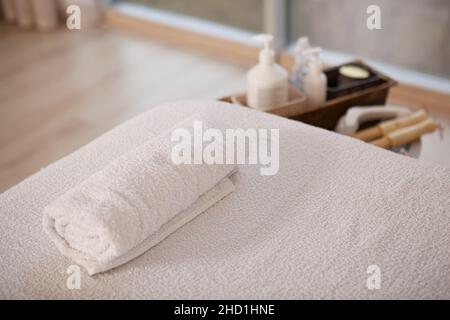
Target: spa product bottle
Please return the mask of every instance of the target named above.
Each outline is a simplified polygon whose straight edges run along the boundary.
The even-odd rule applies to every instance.
[[[290,80],[293,85],[300,90],[303,91],[303,77],[307,74],[308,68],[308,61],[310,57],[304,54],[305,50],[309,49],[310,47],[309,39],[306,37],[302,37],[297,40],[294,54],[295,60],[293,68],[291,73]]]
[[[308,72],[303,79],[304,92],[307,98],[307,106],[309,110],[313,110],[319,108],[325,103],[326,99],[327,79],[325,75],[322,70],[322,64],[319,56],[322,48],[313,48],[305,51],[305,55],[309,55],[311,58],[309,65]]]
[[[247,75],[247,105],[253,108],[264,110],[268,110],[281,105],[288,101],[288,73],[284,68],[274,62],[274,58],[275,54],[272,48],[272,43],[273,37],[268,34],[256,35],[254,39],[263,43],[264,47],[259,54],[259,64],[250,69]]]

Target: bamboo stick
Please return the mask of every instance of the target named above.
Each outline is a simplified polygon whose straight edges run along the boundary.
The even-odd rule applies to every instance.
[[[427,114],[425,110],[420,110],[407,117],[390,120],[382,122],[375,126],[356,132],[353,136],[358,139],[365,141],[370,141],[377,138],[387,135],[389,133],[401,128],[407,127],[420,122],[427,118]]]
[[[420,138],[423,134],[430,133],[436,130],[438,126],[436,122],[429,118],[421,122],[407,127],[401,128],[392,132],[381,138],[370,142],[372,144],[386,149],[395,147],[406,144]]]

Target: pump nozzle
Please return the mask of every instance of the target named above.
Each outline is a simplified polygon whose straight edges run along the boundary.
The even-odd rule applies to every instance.
[[[304,55],[308,55],[313,57],[314,58],[310,60],[310,71],[316,74],[322,72],[322,64],[320,58],[320,54],[323,50],[319,47],[314,47],[316,48],[311,48],[304,51]]]
[[[307,37],[301,37],[297,40],[295,50],[301,53],[302,53],[306,50],[310,48],[309,38]]]
[[[261,64],[272,64],[274,61],[274,52],[272,48],[273,36],[269,34],[260,34],[253,37],[253,40],[263,43],[264,48],[260,51],[259,60]]]
[[[254,40],[258,42],[263,43],[264,49],[265,50],[272,50],[272,46],[273,36],[269,34],[258,34],[253,37],[253,41]]]
[[[313,59],[319,59],[320,54],[322,51],[323,50],[319,47],[313,47],[315,48],[310,48],[305,50],[304,53],[306,55],[311,55],[315,58]]]
[[[295,65],[297,66],[298,70],[303,69],[304,69],[307,64],[306,61],[307,60],[305,55],[304,54],[305,50],[309,49],[310,47],[309,38],[307,37],[300,37],[297,41],[295,47]]]

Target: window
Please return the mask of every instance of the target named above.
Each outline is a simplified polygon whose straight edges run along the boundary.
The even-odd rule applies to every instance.
[[[214,29],[202,24],[201,29],[219,37],[225,36],[220,30],[243,31],[239,39],[251,45],[249,33],[269,32],[276,36],[274,46],[278,49],[290,47],[301,36],[308,36],[313,45],[322,47],[324,51],[323,58],[326,63],[340,63],[356,57],[361,57],[382,71],[399,80],[413,84],[450,92],[450,0],[273,0],[117,0],[123,3],[140,4],[139,8],[153,8],[157,14],[163,11],[219,23]],[[370,30],[367,26],[368,13],[367,8],[371,5],[378,5],[381,11],[381,30]],[[185,29],[186,25],[180,23],[180,28]],[[229,26],[233,28],[222,28],[222,25]]]
[[[323,0],[291,0],[291,41],[295,41],[299,36],[308,36],[313,44],[320,46],[325,49],[378,60],[383,62],[426,73],[450,78],[450,0],[341,0],[337,1]],[[370,4],[377,4],[381,10],[381,30],[369,30],[366,25],[367,15],[366,10]]]
[[[263,9],[262,0],[241,0],[237,1],[223,0],[134,0],[125,0],[121,2],[126,2],[140,4],[156,9],[164,10],[178,14],[182,14],[215,22],[252,32],[261,32],[263,29],[263,22],[262,13]]]

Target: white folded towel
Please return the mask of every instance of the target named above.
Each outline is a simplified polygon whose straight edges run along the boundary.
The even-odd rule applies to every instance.
[[[216,164],[174,164],[171,159],[171,150],[173,143],[170,138],[173,129],[183,128],[193,133],[194,118],[190,118],[165,133],[118,158],[79,185],[68,191],[44,209],[44,230],[62,253],[87,269],[90,275],[105,271],[125,263],[141,254],[159,242],[180,227],[233,191],[234,187],[228,178],[236,169],[236,165]],[[203,121],[204,125],[211,127],[211,123]],[[224,127],[216,125],[219,129]]]

